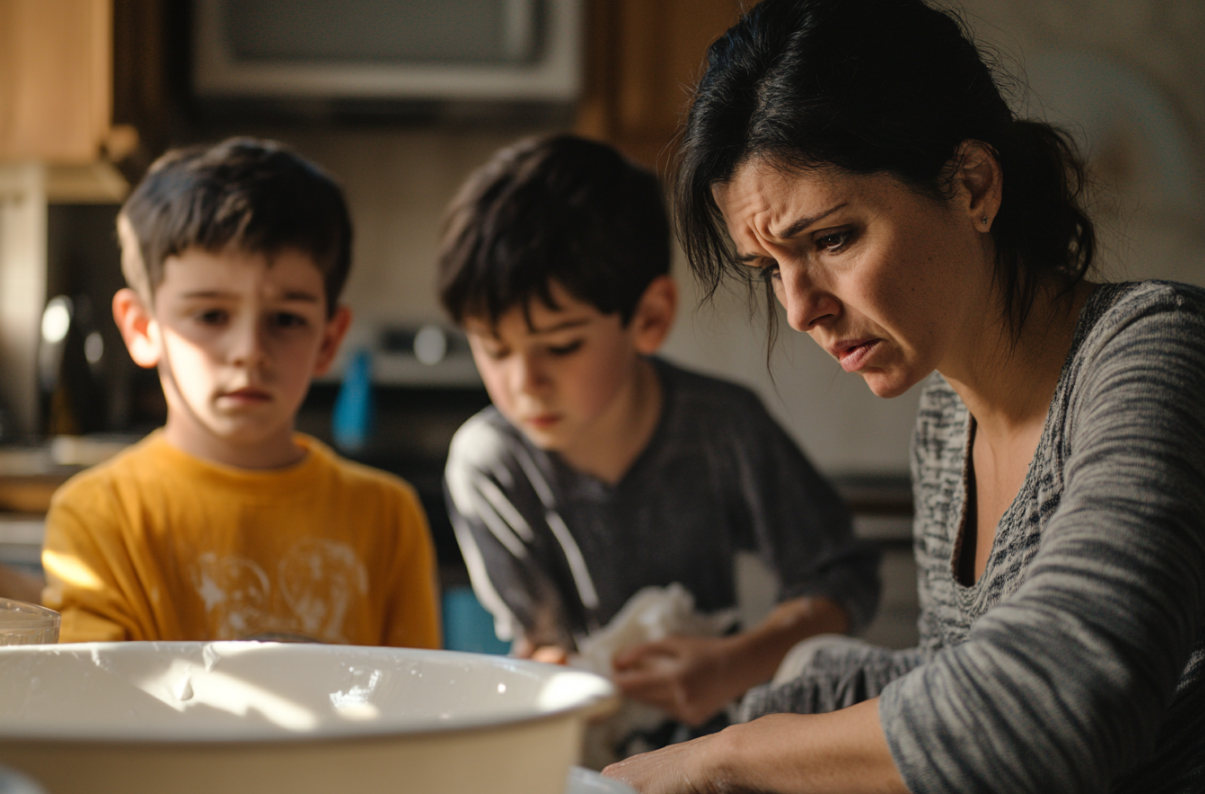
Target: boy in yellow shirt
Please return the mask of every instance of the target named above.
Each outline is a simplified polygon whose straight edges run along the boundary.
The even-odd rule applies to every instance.
[[[114,316],[134,362],[158,371],[168,406],[167,425],[113,460],[75,477],[56,494],[47,518],[43,561],[48,583],[42,601],[62,613],[62,641],[288,639],[350,644],[439,647],[435,563],[425,517],[413,489],[396,477],[343,460],[319,442],[295,432],[295,418],[313,377],[327,371],[350,322],[349,309],[336,303],[350,267],[351,225],[341,190],[327,175],[278,143],[234,138],[213,147],[172,151],[158,161],[121,210],[118,225],[126,287],[113,297]]]

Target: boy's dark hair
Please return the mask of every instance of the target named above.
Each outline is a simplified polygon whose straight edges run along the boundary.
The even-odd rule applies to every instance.
[[[323,171],[279,142],[233,137],[211,147],[202,146],[173,150],[159,158],[125,203],[120,213],[136,240],[139,257],[123,256],[123,271],[127,282],[150,302],[164,276],[164,260],[192,248],[217,253],[230,246],[244,252],[271,256],[284,249],[294,249],[308,255],[323,273],[328,315],[333,313],[350,269],[352,234],[351,222],[341,187]],[[136,242],[123,239],[123,248]]]
[[[654,279],[670,271],[670,230],[660,185],[653,173],[633,163],[611,147],[569,134],[525,140],[502,150],[471,175],[449,206],[439,256],[439,296],[445,309],[458,325],[475,316],[495,325],[502,314],[517,306],[526,310],[534,297],[551,308],[559,308],[551,298],[551,283],[555,281],[577,299],[590,304],[606,315],[618,313],[625,324],[631,319],[642,295]]]

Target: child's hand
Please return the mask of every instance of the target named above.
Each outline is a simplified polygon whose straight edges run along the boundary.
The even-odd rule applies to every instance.
[[[566,665],[568,661],[568,655],[564,648],[557,646],[543,646],[536,649],[530,657],[535,661],[551,664]]]
[[[626,697],[658,707],[680,721],[696,726],[704,723],[744,690],[731,691],[726,673],[729,659],[729,642],[727,638],[692,636],[673,636],[660,641],[643,644],[617,654],[613,661],[615,683]]]
[[[568,663],[568,653],[564,648],[554,645],[544,645],[536,646],[525,638],[519,638],[513,646],[513,652],[515,656],[545,663],[563,665]]]

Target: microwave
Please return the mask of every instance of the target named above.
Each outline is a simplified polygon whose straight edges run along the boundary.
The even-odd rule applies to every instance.
[[[191,32],[193,88],[201,100],[336,100],[571,103],[581,88],[584,0],[268,0],[194,0]]]

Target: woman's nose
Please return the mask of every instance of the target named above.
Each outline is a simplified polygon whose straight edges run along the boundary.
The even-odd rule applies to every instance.
[[[784,307],[790,327],[801,332],[808,332],[827,321],[836,317],[839,310],[839,304],[833,295],[823,288],[800,266],[782,266],[776,292],[778,299]]]

